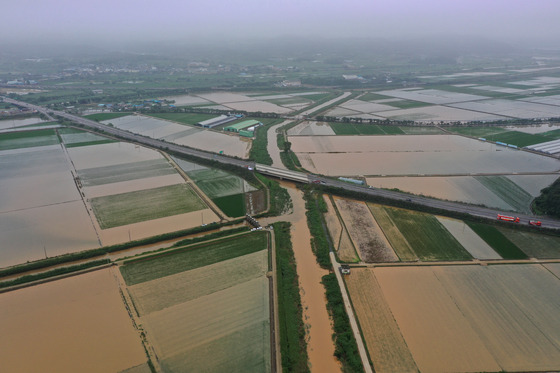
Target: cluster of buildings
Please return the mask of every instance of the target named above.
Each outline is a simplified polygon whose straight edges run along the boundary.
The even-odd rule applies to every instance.
[[[229,132],[234,132],[238,134],[243,137],[253,137],[255,129],[263,123],[256,120],[246,120],[236,123],[232,124],[223,128],[224,131]],[[242,114],[229,114],[227,115],[223,115],[203,121],[196,123],[200,126],[206,128],[211,128],[231,122],[235,121],[244,117]]]

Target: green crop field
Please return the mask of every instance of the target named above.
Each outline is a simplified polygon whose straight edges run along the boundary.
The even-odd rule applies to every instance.
[[[204,209],[206,206],[187,184],[174,185],[101,197],[93,198],[91,203],[97,219],[101,228],[104,229],[181,214]]]
[[[530,134],[517,131],[508,131],[492,136],[492,141],[498,141],[518,146],[519,147],[523,147],[540,143],[550,141],[551,139],[547,137],[540,134]]]
[[[42,129],[40,130],[18,132],[13,132],[0,134],[0,150],[6,150],[42,146],[59,144],[59,140],[54,129]]]
[[[400,126],[399,128],[407,135],[430,135],[445,134],[445,132],[439,128],[434,126]]]
[[[133,114],[129,112],[124,112],[114,113],[110,112],[112,113],[100,113],[88,115],[85,116],[85,118],[92,120],[98,121],[102,121],[114,119],[126,116]]]
[[[523,251],[528,257],[540,259],[560,259],[560,237],[537,233],[520,231],[499,227],[499,231],[511,241],[515,245]]]
[[[213,202],[229,217],[240,217],[246,215],[245,201],[244,194],[236,194],[222,197],[212,198]]]
[[[367,102],[378,100],[390,99],[393,98],[393,97],[381,95],[376,93],[369,92],[359,97],[361,98],[358,98],[362,101],[369,101]]]
[[[241,178],[223,171],[215,169],[199,169],[197,170],[189,171],[188,174],[202,191],[211,198],[221,197],[244,192],[244,182]]]
[[[475,176],[475,179],[515,209],[515,211],[521,212],[529,214],[531,213],[531,209],[530,209],[533,198],[530,194],[505,176]]]
[[[191,125],[196,125],[198,122],[217,117],[219,115],[211,114],[189,113],[156,113],[154,114],[146,114],[148,115],[157,118],[174,121],[179,123]]]
[[[78,173],[83,185],[88,186],[100,185],[118,182],[172,174],[176,172],[174,168],[164,159],[150,160],[99,167],[81,170]]]
[[[267,232],[258,231],[242,235],[194,245],[181,248],[152,257],[144,259],[138,259],[127,262],[120,268],[124,279],[129,286],[186,271],[266,249],[268,244]]]
[[[521,250],[501,232],[495,227],[489,225],[471,222],[466,222],[471,229],[476,233],[504,259],[526,259],[527,255]]]
[[[396,101],[390,101],[383,104],[387,105],[400,109],[418,108],[419,107],[434,106],[432,105],[433,104],[416,101],[408,100],[400,100]]]
[[[481,137],[486,138],[491,141],[493,136],[505,132],[509,131],[505,129],[500,127],[455,127],[451,126],[446,128],[448,131],[459,134],[475,137]]]
[[[346,123],[329,123],[336,135],[388,135],[405,134],[398,126],[391,126],[368,124],[364,123],[362,124]]]
[[[397,226],[400,231],[420,260],[428,261],[447,260],[468,260],[472,259],[471,255],[466,251],[447,229],[432,215],[393,208],[385,207],[387,214]]]
[[[389,216],[385,208],[379,205],[372,204],[368,203],[368,207],[395,252],[401,261],[413,261],[418,260],[418,257],[396,225]]]

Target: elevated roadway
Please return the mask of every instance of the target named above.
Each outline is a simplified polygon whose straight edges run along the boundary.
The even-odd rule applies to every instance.
[[[468,214],[489,219],[496,219],[497,214],[512,215],[517,216],[521,219],[521,223],[510,223],[513,224],[528,224],[528,220],[540,220],[543,227],[556,229],[560,229],[560,221],[555,219],[536,217],[532,215],[520,214],[488,208],[447,201],[443,201],[425,197],[412,195],[395,191],[367,187],[338,180],[306,173],[287,170],[259,164],[251,161],[232,158],[171,143],[136,134],[120,129],[104,125],[92,120],[60,111],[50,110],[43,107],[4,97],[4,101],[38,111],[47,115],[56,115],[79,124],[87,128],[93,129],[126,140],[154,148],[170,151],[180,155],[194,156],[240,167],[252,169],[267,175],[287,180],[303,183],[317,183],[324,186],[335,187],[379,197],[450,211]]]

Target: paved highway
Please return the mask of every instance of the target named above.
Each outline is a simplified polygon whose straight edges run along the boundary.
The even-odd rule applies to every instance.
[[[520,214],[488,208],[468,205],[460,203],[445,201],[388,190],[367,187],[320,176],[298,173],[299,175],[293,181],[301,182],[306,176],[309,182],[318,182],[323,185],[342,188],[348,190],[365,193],[374,196],[383,197],[394,200],[406,201],[412,203],[445,210],[469,214],[490,219],[496,219],[497,214],[501,214],[520,217],[521,222],[512,224],[528,224],[528,220],[540,220],[543,227],[549,228],[560,229],[560,221],[554,219],[537,217],[530,215]],[[259,169],[259,165],[254,162],[232,158],[194,149],[160,140],[143,136],[112,127],[78,116],[59,111],[50,110],[40,106],[34,105],[4,97],[4,101],[10,103],[36,110],[47,115],[57,115],[80,124],[86,127],[95,129],[120,138],[155,148],[172,151],[178,154],[191,155],[241,167],[249,167]],[[271,175],[291,180],[290,176],[286,176],[286,170],[278,169],[278,174],[275,175],[274,168],[266,165],[267,172],[262,172]]]

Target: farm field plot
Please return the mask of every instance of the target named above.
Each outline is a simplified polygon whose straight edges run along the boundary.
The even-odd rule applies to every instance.
[[[252,112],[258,112],[256,111],[279,113],[279,114],[288,113],[292,111],[291,109],[274,104],[266,101],[262,101],[259,97],[251,97],[241,94],[225,92],[218,93],[210,93],[197,95],[207,100],[208,100],[235,110],[240,110]]]
[[[37,130],[21,132],[13,132],[0,134],[0,151],[5,150],[53,145],[60,143],[54,129],[40,129],[42,130]]]
[[[303,135],[313,136],[332,135],[336,134],[328,123],[311,121],[305,121],[288,130],[287,133],[290,136],[298,136]]]
[[[505,176],[480,176],[474,178],[511,206],[516,211],[522,212],[527,214],[531,214],[531,203],[534,197]]]
[[[151,149],[124,142],[111,143],[93,146],[73,148],[68,149],[69,154],[75,167],[78,171],[99,167],[103,167],[136,162],[156,160],[162,160],[161,154]]]
[[[462,313],[446,290],[441,284],[431,268],[417,267],[401,267],[397,268],[377,268],[373,271],[381,289],[407,345],[420,371],[435,372],[459,372],[502,371],[500,367],[472,326]]]
[[[46,123],[47,121],[40,118],[31,117],[33,118],[17,119],[6,119],[0,120],[0,130],[24,126],[41,123]]]
[[[174,105],[177,106],[193,106],[206,104],[210,104],[211,102],[207,100],[200,97],[187,95],[179,95],[177,96],[170,96],[162,97],[161,100],[171,100],[175,101]]]
[[[434,126],[400,126],[401,131],[405,133],[403,134],[410,135],[440,135],[445,134],[445,132],[439,128]]]
[[[177,372],[192,364],[204,367],[206,371],[256,371],[263,372],[270,371],[270,354],[268,280],[262,277],[189,301],[143,316],[143,323],[153,343],[165,371]],[[242,344],[231,344],[240,338],[245,337]],[[239,332],[243,336],[235,336]]]
[[[526,254],[510,240],[497,228],[493,226],[485,224],[472,222],[468,222],[469,227],[477,234],[500,255],[503,259],[526,259],[528,258]]]
[[[466,224],[462,221],[454,219],[438,216],[437,219],[457,240],[469,253],[473,257],[479,259],[501,259],[503,258],[499,255]]]
[[[118,285],[110,268],[96,271],[6,293],[0,295],[0,311],[2,315],[0,341],[0,356],[3,370],[11,372],[34,372],[38,370],[58,372],[118,372],[145,364],[147,360],[139,334],[134,328],[120,296]]]
[[[325,194],[324,196],[325,202],[328,207],[328,212],[324,214],[324,216],[330,236],[339,259],[344,262],[358,262],[359,260],[355,248],[345,227],[343,227],[334,207],[329,198]]]
[[[253,233],[233,238],[217,240],[210,243],[203,243],[190,246],[180,250],[176,250],[161,256],[156,257],[157,261],[148,259],[132,261],[121,267],[121,272],[126,282],[129,286],[167,276],[194,269],[241,256],[262,250],[267,247],[267,237],[265,232],[253,232]]]
[[[456,107],[434,105],[432,106],[426,106],[414,107],[389,111],[377,112],[375,114],[381,117],[396,120],[409,120],[417,122],[437,122],[441,121],[446,122],[450,122],[487,121],[505,119],[505,116],[496,115],[496,114],[473,111]]]
[[[549,123],[549,124],[525,125],[505,126],[507,127],[503,127],[508,130],[515,131],[532,134],[538,134],[551,135],[547,132],[555,133],[553,131],[560,129],[560,125],[556,124]],[[560,106],[560,99],[559,104]]]
[[[197,149],[204,150],[216,153],[222,152],[227,155],[234,156],[246,159],[247,157],[252,143],[250,139],[242,137],[229,135],[225,133],[221,133],[205,130],[183,137],[179,138],[173,141],[178,144],[188,146]]]
[[[540,191],[546,187],[550,186],[558,177],[557,175],[508,175],[507,178],[511,180],[516,184],[529,193],[534,197],[540,196]]]
[[[221,170],[206,168],[199,168],[196,170],[188,171],[187,175],[211,198],[221,197],[257,190],[240,177],[233,175]]]
[[[355,247],[356,247],[363,262],[389,262],[398,261],[398,258],[385,236],[371,214],[365,203],[337,198],[335,198],[336,205]]]
[[[0,229],[0,266],[7,266],[44,258],[47,250],[47,255],[51,256],[93,248],[99,245],[94,228],[76,187],[66,158],[62,149],[59,145],[0,151]]]
[[[356,313],[367,348],[376,372],[417,372],[418,370],[410,352],[389,307],[386,302],[380,287],[371,269],[355,268],[350,275],[344,278],[350,295],[353,307]]]
[[[167,175],[176,174],[175,170],[165,158],[161,157],[156,159],[126,163],[82,169],[78,173],[83,186],[92,186],[108,184],[126,181],[141,179],[149,177],[163,176]]]
[[[58,132],[63,142],[67,147],[84,146],[92,145],[96,144],[105,143],[116,142],[116,140],[111,139],[101,136],[85,131],[78,130],[73,128],[60,128]]]
[[[432,89],[420,89],[416,90],[400,89],[394,90],[380,91],[376,93],[381,95],[415,101],[439,105],[461,102],[486,99],[488,97],[469,94],[454,92]]]
[[[394,110],[394,107],[388,105],[377,103],[364,101],[357,99],[353,99],[342,103],[339,107],[345,108],[363,113],[368,113],[384,111],[390,110]]]
[[[159,139],[185,130],[185,125],[152,117],[137,115],[132,115],[100,122],[107,125],[110,124],[115,127],[150,137]]]
[[[501,227],[498,230],[511,241],[515,245],[523,251],[529,258],[546,259],[560,259],[560,237],[543,234],[528,232],[513,230]]]
[[[268,254],[266,250],[261,250],[256,252],[197,268],[134,285],[128,288],[135,300],[135,306],[141,316],[170,307],[174,305],[216,292],[256,278],[265,276],[268,265]]]
[[[253,232],[248,234],[197,244],[151,257],[130,261],[121,266],[121,270],[147,333],[148,339],[155,349],[164,372],[181,372],[187,366],[195,371],[219,372],[226,371],[270,371],[270,330],[268,281],[266,274],[268,267],[267,234],[263,232]]]
[[[525,119],[538,118],[547,118],[560,116],[560,107],[555,106],[516,100],[494,99],[496,100],[488,100],[472,102],[465,102],[449,104],[453,107],[467,110],[471,110],[488,113],[501,116],[501,115],[514,118],[521,118]]]
[[[153,117],[182,123],[192,125],[196,125],[196,123],[212,118],[216,117],[216,115],[212,114],[185,113],[155,113],[153,114],[149,114],[149,116]]]
[[[394,126],[387,126],[371,124],[364,124],[342,123],[329,123],[336,135],[393,135],[404,134],[400,127]]]
[[[387,214],[397,227],[416,254],[420,260],[426,261],[447,260],[469,260],[473,258],[470,255],[439,221],[432,215],[394,208],[388,207],[383,207]]]
[[[304,168],[312,172],[330,176],[346,176],[363,175],[367,176],[384,175],[452,175],[525,172],[553,172],[560,168],[557,160],[538,155],[500,147],[488,143],[453,135],[402,135],[400,136],[322,136],[318,137],[302,136],[290,136],[289,140],[292,144],[292,149],[299,158]]]
[[[560,279],[560,264],[556,263],[551,263],[553,264],[546,264],[542,266],[544,267],[548,270],[555,276]]]
[[[389,215],[383,206],[373,204],[369,203],[368,207],[396,253],[401,261],[413,261],[418,260],[418,257],[413,249],[398,228],[396,224]]]
[[[557,343],[560,332],[560,324],[556,316],[560,310],[560,303],[554,295],[560,291],[560,280],[540,265],[493,265],[487,266],[467,266],[399,268],[377,268],[373,271],[414,359],[421,371],[542,371],[557,370],[560,363],[559,347]]]
[[[91,200],[91,204],[101,228],[103,229],[155,219],[205,209],[206,206],[187,184],[180,184],[157,188],[94,198]]]
[[[93,198],[111,195],[163,187],[185,183],[184,179],[176,173],[166,175],[149,177],[139,179],[135,179],[92,186],[88,186],[84,188],[87,198]]]
[[[512,207],[483,185],[472,176],[433,176],[429,177],[384,177],[366,178],[367,184],[378,188],[393,189],[395,188],[409,193],[437,198],[439,199],[455,201],[474,204],[479,204],[504,210],[510,210]],[[540,176],[535,177],[537,180]]]

